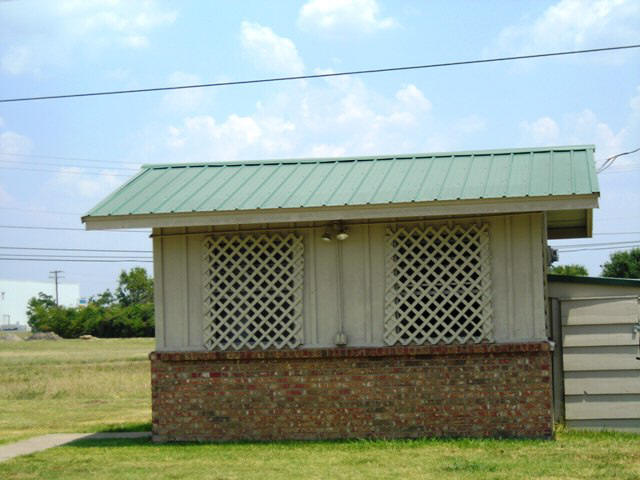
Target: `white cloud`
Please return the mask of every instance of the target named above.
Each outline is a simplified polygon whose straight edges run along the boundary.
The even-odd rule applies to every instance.
[[[0,30],[0,70],[13,75],[42,73],[44,68],[67,63],[72,58],[80,54],[93,55],[97,51],[112,47],[139,49],[147,47],[150,43],[150,35],[155,29],[172,24],[177,16],[175,12],[167,10],[150,0],[133,2],[121,0],[89,0],[83,1],[45,2],[38,4],[38,15],[34,15],[32,6],[18,3],[10,8],[11,21],[8,28]]]
[[[396,98],[404,104],[409,107],[413,107],[424,110],[430,110],[432,105],[430,101],[426,99],[423,93],[413,84],[410,84],[397,91]]]
[[[640,34],[640,3],[636,0],[562,0],[549,7],[536,18],[524,18],[521,23],[504,28],[500,33],[494,47],[491,52],[510,53],[514,54],[586,48],[597,45],[613,45],[636,40]]]
[[[6,205],[14,202],[14,198],[0,185],[0,205]]]
[[[466,115],[453,120],[454,128],[431,112],[436,109],[417,86],[401,86],[395,93],[386,96],[369,89],[359,78],[336,82],[332,79],[322,83],[308,84],[301,88],[291,87],[258,102],[254,111],[232,114],[220,119],[211,115],[189,116],[167,127],[165,139],[169,158],[179,158],[183,161],[217,161],[311,156],[318,157],[445,150],[473,144],[485,126],[483,118],[476,115]]]
[[[564,123],[567,124],[568,136],[570,143],[580,144],[585,143],[595,143],[597,147],[598,157],[605,158],[623,152],[625,142],[628,137],[628,129],[624,127],[615,133],[610,126],[599,119],[593,111],[586,109],[580,112],[567,115]],[[624,166],[628,160],[621,158],[616,162],[618,167]]]
[[[631,98],[629,104],[632,110],[632,115],[640,117],[640,86],[636,86],[636,91],[637,95]]]
[[[312,146],[310,150],[311,157],[321,158],[325,157],[327,158],[345,156],[345,149],[344,147],[326,144],[318,144]]]
[[[256,115],[252,116],[242,116],[231,113],[223,123],[217,122],[215,118],[209,115],[195,116],[185,118],[180,126],[169,126],[167,144],[170,148],[181,151],[182,157],[195,161],[206,161],[229,160],[244,158],[250,158],[245,155],[255,156],[276,155],[290,150],[291,146],[289,137],[295,130],[294,124],[280,117]]]
[[[84,36],[91,35],[110,34],[118,41],[135,48],[143,47],[148,45],[147,33],[155,28],[174,23],[177,16],[174,11],[164,11],[158,8],[156,2],[150,1],[133,2],[121,0],[94,0],[92,1],[71,1],[63,2],[59,5],[58,12],[61,16],[73,19],[72,29],[78,35]]]
[[[129,35],[122,37],[121,41],[123,45],[134,48],[144,48],[149,46],[149,40],[147,36],[143,35]]]
[[[523,121],[520,125],[523,143],[529,146],[596,144],[596,157],[601,160],[635,147],[634,132],[637,137],[637,129],[631,121],[616,132],[608,124],[599,119],[597,115],[589,109],[581,110],[583,111],[566,114],[558,121],[547,116],[539,118],[533,121]],[[616,162],[612,170],[628,167],[634,162],[633,157],[620,157]]]
[[[0,134],[0,157],[4,154],[27,154],[32,150],[33,144],[31,140],[26,136],[17,133],[12,131],[5,131]],[[16,158],[12,156],[11,160],[16,160]]]
[[[241,25],[241,38],[242,46],[254,60],[258,66],[284,74],[299,75],[304,72],[304,64],[298,53],[296,46],[289,38],[278,36],[271,28],[255,23],[243,21]]]
[[[99,175],[88,174],[83,168],[77,167],[63,167],[56,173],[51,181],[55,186],[64,188],[68,195],[79,195],[86,198],[97,198],[102,197],[109,193],[122,183],[123,177],[116,176],[114,171],[105,169],[101,171]]]
[[[559,134],[559,128],[555,120],[547,116],[541,117],[532,122],[525,121],[521,122],[520,127],[523,132],[532,139],[532,142],[537,145],[554,145],[557,143]]]
[[[398,24],[392,17],[381,18],[379,5],[376,0],[310,0],[300,8],[299,23],[301,27],[329,31],[350,31],[354,29],[361,31],[370,32],[376,30],[392,28]]]
[[[0,67],[6,72],[13,75],[17,75],[24,72],[28,69],[32,59],[31,49],[28,47],[23,45],[21,46],[11,46],[6,50],[0,59]]]
[[[486,122],[484,118],[476,114],[472,114],[462,118],[457,121],[455,125],[455,129],[461,133],[468,134],[480,132],[486,130]]]

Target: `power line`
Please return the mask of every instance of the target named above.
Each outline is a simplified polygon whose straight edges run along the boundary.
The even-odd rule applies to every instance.
[[[67,231],[73,231],[92,232],[98,230],[87,230],[83,228],[65,227],[38,226],[20,226],[4,225],[0,225],[0,229],[16,229],[39,230],[44,230]],[[100,230],[101,232],[122,233],[150,233],[146,230],[126,230]]]
[[[24,253],[4,253],[3,251],[0,255],[7,257],[19,257],[28,258],[33,257],[70,258],[100,259],[107,259],[130,258],[149,260],[151,260],[151,257],[145,257],[134,255],[100,255],[96,254],[92,255],[78,255],[54,254],[40,253],[36,254]]]
[[[583,251],[587,251],[608,250],[625,250],[640,247],[640,243],[634,245],[620,246],[607,247],[585,248],[580,248],[565,250],[559,250],[560,253],[567,253]]]
[[[30,165],[43,166],[66,167],[71,167],[87,169],[112,170],[125,171],[138,171],[138,169],[125,167],[115,167],[100,166],[88,165],[66,164],[43,162],[33,162],[21,160],[0,160],[0,162],[5,163],[20,165],[24,165],[25,164]]]
[[[13,207],[0,207],[0,210],[5,210],[16,211],[36,213],[45,214],[65,215],[80,216],[84,213],[76,212],[67,212],[53,211],[34,209],[29,209]]]
[[[137,162],[132,162],[109,160],[101,160],[83,157],[64,156],[52,155],[31,154],[17,153],[0,152],[0,156],[26,157],[29,158],[40,158],[62,160],[76,161],[87,162],[104,163],[127,164],[134,164]]]
[[[448,62],[409,66],[393,67],[319,74],[277,77],[258,79],[211,83],[135,89],[102,91],[81,93],[10,98],[0,99],[0,103],[35,101],[44,100],[99,96],[127,94],[202,88],[275,82],[324,78],[353,75],[357,75],[436,68],[466,65],[549,57],[572,55],[639,48],[640,44],[628,45],[579,50],[553,52],[525,55]]]
[[[601,173],[612,165],[613,165],[616,159],[622,156],[629,155],[637,152],[640,151],[640,147],[633,150],[617,154],[610,157],[605,160],[602,165],[598,168],[596,173]]]
[[[149,250],[127,250],[105,249],[93,249],[71,248],[60,248],[40,247],[42,248],[34,247],[26,247],[4,246],[0,246],[0,249],[21,250],[32,250],[55,251],[67,251],[90,252],[113,253],[153,253]]]
[[[555,248],[564,248],[585,247],[600,246],[604,246],[611,245],[609,246],[617,245],[621,245],[631,243],[638,243],[640,240],[636,239],[636,240],[623,241],[617,242],[610,242],[592,243],[570,244],[560,245]]]
[[[74,262],[97,263],[120,263],[124,262],[141,263],[153,263],[152,260],[124,259],[116,259],[112,260],[100,259],[68,259],[46,258],[18,258],[12,257],[10,258],[0,257],[0,261],[30,261],[53,262]]]
[[[103,173],[97,172],[86,172],[66,171],[62,171],[50,169],[35,169],[14,167],[10,167],[0,166],[0,169],[15,170],[25,171],[40,172],[45,172],[58,173],[62,175],[70,174],[79,175],[105,175],[123,177],[130,177],[133,175],[129,174]]]

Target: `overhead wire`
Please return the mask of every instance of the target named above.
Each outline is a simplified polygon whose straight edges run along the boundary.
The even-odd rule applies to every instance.
[[[78,259],[60,258],[28,258],[0,257],[0,261],[29,261],[52,262],[74,262],[97,263],[124,263],[122,262],[131,263],[153,263],[153,260],[125,259]]]
[[[0,229],[15,229],[38,230],[68,231],[96,232],[127,233],[144,233],[148,234],[150,232],[147,230],[135,230],[131,229],[109,230],[87,230],[83,228],[69,227],[47,226],[28,226],[4,225],[0,225]]]
[[[20,165],[25,165],[48,166],[59,167],[63,168],[66,167],[70,167],[86,169],[112,170],[123,171],[136,171],[140,170],[135,168],[121,167],[100,166],[88,165],[66,164],[57,163],[25,161],[21,160],[0,160],[0,163],[6,163]],[[0,156],[2,155],[0,152]]]
[[[1,169],[37,172],[41,172],[58,173],[62,175],[70,174],[77,175],[105,175],[123,177],[131,177],[133,174],[122,174],[102,172],[88,172],[68,171],[64,171],[49,169],[34,169],[30,168],[10,167],[0,166],[0,170]]]
[[[617,154],[607,158],[603,163],[597,170],[596,173],[600,173],[604,171],[613,165],[616,159],[622,156],[629,155],[637,152],[640,151],[640,147],[636,148],[636,149],[629,151]]]
[[[152,257],[139,257],[119,255],[76,255],[54,254],[47,254],[43,253],[39,254],[17,253],[6,253],[2,252],[0,256],[7,257],[36,258],[54,258],[59,259],[66,258],[89,259],[120,259],[124,258],[129,259],[133,259],[152,260]]]
[[[0,249],[15,250],[26,250],[49,251],[72,251],[91,252],[114,253],[152,253],[152,250],[132,250],[110,249],[94,249],[72,248],[62,248],[40,247],[30,247],[8,246],[0,246]],[[4,255],[1,252],[0,255]]]
[[[22,153],[6,152],[0,152],[0,156],[11,156],[15,157],[36,158],[42,158],[60,160],[76,161],[83,162],[104,163],[127,164],[131,165],[137,162],[133,162],[110,160],[102,160],[84,157],[65,156],[55,155],[31,154]]]
[[[640,247],[640,243],[633,245],[627,245],[623,247],[617,246],[619,247],[606,247],[584,248],[573,248],[566,250],[557,249],[560,253],[583,252],[587,252],[593,250],[628,250],[628,249]]]
[[[608,242],[592,243],[586,244],[588,243],[574,244],[560,245],[555,248],[567,248],[580,247],[591,246],[593,247],[598,246],[602,246],[611,245],[609,246],[621,245],[631,243],[636,243],[640,242],[640,239],[633,240],[616,242]]]
[[[443,62],[419,65],[357,70],[306,75],[287,76],[245,80],[173,86],[118,90],[113,90],[79,93],[6,98],[0,99],[0,103],[36,101],[114,95],[154,92],[190,89],[266,83],[324,78],[403,71],[480,64],[530,59],[582,54],[640,48],[640,44],[626,45],[567,51],[550,52],[534,54],[480,59]]]
[[[84,213],[76,212],[68,212],[54,211],[37,209],[33,209],[14,207],[0,207],[0,210],[4,210],[24,212],[43,214],[63,215],[80,216]]]

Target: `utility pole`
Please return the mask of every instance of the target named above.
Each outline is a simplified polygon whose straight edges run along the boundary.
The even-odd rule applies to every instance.
[[[49,271],[50,275],[49,278],[50,278],[54,279],[55,285],[55,297],[56,307],[59,303],[59,297],[58,288],[59,280],[63,278],[60,274],[64,272],[60,270]]]

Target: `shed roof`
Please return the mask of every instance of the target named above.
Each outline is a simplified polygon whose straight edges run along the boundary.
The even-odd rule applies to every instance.
[[[176,164],[144,165],[139,173],[91,210],[82,220],[88,223],[106,217],[174,215],[213,212],[223,213],[289,209],[295,210],[334,207],[383,206],[491,199],[523,199],[557,197],[597,196],[599,189],[593,159],[594,145],[579,146],[375,156],[363,157]]]
[[[608,285],[615,286],[625,286],[638,287],[640,290],[640,279],[621,278],[603,277],[576,276],[564,275],[548,274],[548,281],[555,282],[586,284]]]

